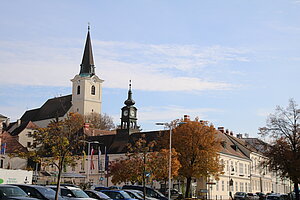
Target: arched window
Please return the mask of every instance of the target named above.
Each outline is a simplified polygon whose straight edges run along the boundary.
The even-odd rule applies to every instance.
[[[91,95],[95,95],[95,87],[94,84],[91,88]]]
[[[77,95],[81,94],[80,93],[80,86],[78,84],[77,89]]]

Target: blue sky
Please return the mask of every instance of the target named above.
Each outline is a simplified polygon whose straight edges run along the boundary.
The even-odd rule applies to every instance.
[[[257,136],[258,128],[264,126],[268,114],[273,112],[277,105],[287,106],[289,98],[294,98],[299,104],[300,66],[300,0],[294,0],[183,0],[122,0],[118,1],[110,0],[105,1],[97,0],[82,1],[76,0],[25,0],[0,1],[0,113],[14,120],[19,119],[26,110],[40,107],[47,99],[71,93],[71,79],[78,74],[86,36],[88,21],[91,25],[91,34],[97,75],[105,81],[103,87],[103,111],[114,118],[115,123],[119,123],[120,111],[124,101],[127,97],[128,81],[132,79],[134,100],[138,109],[139,124],[143,130],[156,130],[155,122],[168,122],[185,114],[212,122],[216,127],[222,126],[236,133],[247,133],[253,137]]]

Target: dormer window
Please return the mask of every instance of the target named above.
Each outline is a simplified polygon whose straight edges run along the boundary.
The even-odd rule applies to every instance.
[[[81,94],[80,93],[80,86],[78,84],[77,89],[77,95]]]
[[[91,88],[91,95],[95,95],[95,87],[94,84]]]

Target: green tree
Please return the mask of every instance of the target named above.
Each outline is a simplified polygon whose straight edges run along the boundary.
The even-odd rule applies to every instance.
[[[31,159],[37,162],[43,163],[47,165],[51,165],[56,166],[58,170],[57,183],[57,190],[55,198],[57,200],[58,198],[58,193],[60,186],[61,175],[65,165],[72,165],[76,164],[76,155],[78,155],[81,144],[82,144],[83,136],[79,131],[83,126],[83,118],[80,114],[76,113],[70,113],[65,119],[61,120],[57,120],[50,122],[46,128],[41,128],[34,132],[31,136],[33,137],[35,150],[23,155],[23,156]]]
[[[275,113],[268,115],[267,122],[265,127],[260,128],[260,133],[264,136],[268,136],[273,139],[270,145],[266,145],[265,156],[269,158],[263,163],[267,166],[272,170],[275,170],[281,177],[285,177],[289,178],[293,181],[296,194],[296,199],[299,200],[299,190],[298,185],[300,182],[300,128],[299,119],[300,121],[300,110],[298,106],[294,100],[290,98],[289,105],[285,108],[278,106],[276,108]]]
[[[202,177],[206,178],[210,176],[217,178],[220,173],[222,172],[223,166],[220,164],[219,159],[220,142],[217,138],[217,132],[212,124],[205,121],[199,121],[196,118],[195,121],[186,120],[183,125],[179,123],[173,131],[172,141],[172,145],[178,153],[178,157],[181,164],[181,168],[179,170],[179,175],[186,178],[187,181],[185,197],[189,197],[191,182],[192,178],[198,178]]]

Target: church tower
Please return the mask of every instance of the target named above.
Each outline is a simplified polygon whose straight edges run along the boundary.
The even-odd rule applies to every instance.
[[[132,98],[131,84],[131,80],[129,84],[128,96],[127,100],[124,102],[125,106],[121,109],[121,124],[120,129],[130,134],[134,132],[139,132],[139,127],[137,124],[137,108],[134,106],[135,102]]]
[[[101,114],[102,94],[102,85],[103,81],[95,73],[95,67],[93,57],[91,41],[90,36],[90,28],[88,25],[88,31],[84,51],[80,71],[80,73],[74,77],[71,81],[72,81],[72,111],[80,113],[82,115],[87,115],[92,113]]]

